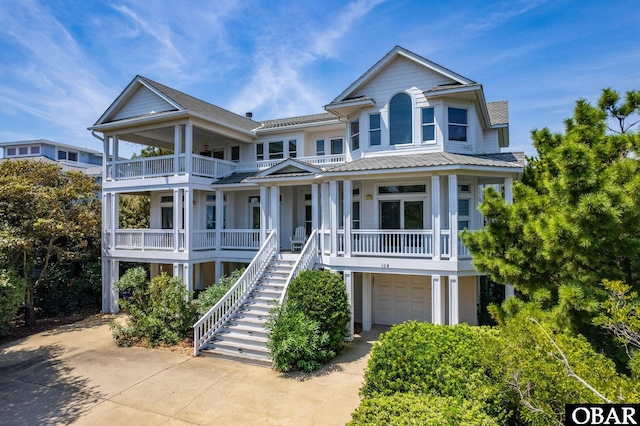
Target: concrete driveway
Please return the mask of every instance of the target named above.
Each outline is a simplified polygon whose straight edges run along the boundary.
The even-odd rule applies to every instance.
[[[359,390],[371,345],[385,329],[379,328],[359,336],[333,362],[314,374],[295,373],[281,374],[266,368],[210,358],[188,356],[165,351],[140,348],[118,348],[111,337],[107,319],[94,319],[59,328],[0,346],[0,425],[19,425],[85,424],[90,425],[180,425],[184,424],[247,425],[342,425],[351,419],[350,415],[359,403]]]

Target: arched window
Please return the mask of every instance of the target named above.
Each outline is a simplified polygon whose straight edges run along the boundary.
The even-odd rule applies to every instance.
[[[410,96],[405,93],[398,93],[391,98],[390,105],[390,144],[392,145],[412,143],[412,104]]]

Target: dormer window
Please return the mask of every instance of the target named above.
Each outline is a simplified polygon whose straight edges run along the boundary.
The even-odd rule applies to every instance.
[[[410,96],[405,93],[398,93],[391,98],[390,105],[390,110],[389,114],[390,124],[390,145],[408,144],[412,143],[412,104]]]
[[[448,110],[448,139],[452,141],[463,142],[467,142],[468,116],[467,118],[468,112],[466,109],[457,108],[453,108],[449,107]]]

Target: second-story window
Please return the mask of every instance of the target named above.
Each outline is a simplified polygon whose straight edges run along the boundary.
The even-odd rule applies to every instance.
[[[350,127],[351,147],[352,151],[358,150],[359,148],[360,134],[360,130],[359,119],[356,119],[350,123]]]
[[[77,152],[62,150],[58,150],[57,153],[57,160],[59,161],[64,160],[76,162],[78,161],[78,154]]]
[[[292,158],[296,158],[297,156],[297,140],[289,140],[288,144],[289,150],[289,157]]]
[[[434,108],[430,107],[431,108],[422,108],[422,141],[427,143],[435,141],[435,129]]]
[[[264,160],[264,145],[261,143],[260,143],[256,145],[256,157],[258,161],[263,160]]]
[[[316,140],[316,155],[319,156],[325,155],[325,143],[324,139],[319,139],[321,140]]]
[[[370,146],[381,146],[381,117],[379,113],[377,114],[371,114],[369,117],[369,142]]]
[[[236,162],[238,162],[240,158],[240,147],[238,146],[232,146],[231,149],[231,161]]]
[[[334,139],[331,139],[331,154],[333,155],[342,154],[344,153],[343,140],[342,138],[338,138]]]
[[[275,142],[269,142],[269,159],[280,159],[284,158],[284,148],[283,141],[277,141]]]
[[[467,135],[468,123],[467,110],[459,108],[454,108],[448,107],[448,133],[449,131],[448,139],[452,141],[465,142],[467,141]]]
[[[390,105],[389,119],[390,135],[390,145],[407,144],[412,143],[412,104],[410,96],[405,93],[398,93],[391,98]]]

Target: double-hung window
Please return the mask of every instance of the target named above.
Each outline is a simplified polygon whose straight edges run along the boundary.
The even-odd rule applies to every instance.
[[[321,140],[316,140],[316,154],[317,156],[321,156],[325,155],[325,143],[324,139],[319,139]]]
[[[356,119],[350,123],[350,127],[351,147],[352,151],[358,150],[359,149],[360,137],[360,126],[359,119]]]
[[[263,143],[260,143],[256,145],[256,157],[258,161],[264,160],[264,147]]]
[[[269,159],[283,159],[284,157],[284,145],[283,141],[277,141],[275,142],[269,142]]]
[[[295,140],[289,140],[288,143],[289,154],[289,158],[296,158],[297,156],[297,140],[293,139]]]
[[[435,142],[435,128],[434,107],[428,108],[422,108],[422,142],[426,143]]]
[[[370,146],[381,146],[381,117],[379,113],[377,114],[373,114],[369,115],[369,142]]]
[[[468,118],[468,110],[459,108],[454,108],[448,107],[448,133],[449,131],[448,139],[452,141],[463,142],[467,142]]]

